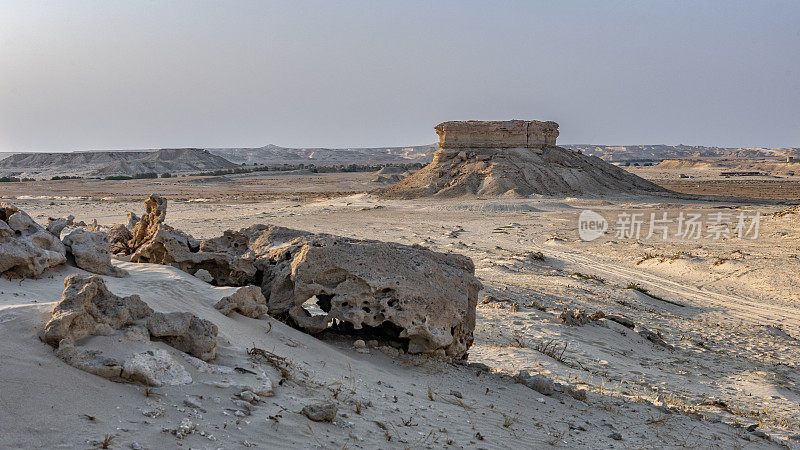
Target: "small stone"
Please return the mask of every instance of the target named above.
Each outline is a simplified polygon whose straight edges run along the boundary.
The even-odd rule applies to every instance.
[[[586,402],[587,398],[587,394],[586,391],[582,389],[578,389],[571,386],[563,386],[563,391],[568,395],[577,400]]]
[[[321,422],[332,422],[335,418],[337,410],[336,404],[328,403],[321,403],[319,404],[309,405],[304,407],[301,412],[312,421]]]
[[[183,402],[185,406],[196,409],[201,409],[202,407],[198,397],[194,396],[188,396]]]
[[[548,395],[549,396],[554,394],[555,390],[554,382],[550,379],[543,375],[539,374],[526,378],[522,376],[522,372],[528,373],[522,370],[517,378],[521,383],[534,390],[544,395]]]
[[[367,344],[370,347],[376,347],[380,344],[379,343],[378,341],[373,339],[368,341]]]
[[[356,349],[362,349],[366,348],[366,344],[364,340],[358,339],[360,340],[356,340],[353,344],[353,347]]]
[[[143,450],[143,449],[142,445],[135,441],[133,442],[131,442],[130,445],[129,445],[132,450]]]
[[[616,440],[622,440],[622,436],[620,433],[616,432],[612,433],[608,436],[609,438]]]
[[[194,273],[194,276],[199,279],[207,283],[209,283],[213,281],[213,276],[205,269],[199,269],[198,271]]]

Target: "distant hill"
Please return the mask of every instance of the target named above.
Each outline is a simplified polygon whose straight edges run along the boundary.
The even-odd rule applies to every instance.
[[[141,173],[150,172],[162,173],[167,172],[174,173],[226,169],[234,168],[238,166],[222,157],[201,149],[190,149],[164,149],[153,151],[99,151],[64,153],[25,153],[15,154],[0,161],[0,175],[8,175],[38,178],[49,178],[56,175],[95,176],[125,175],[130,176]]]
[[[789,155],[800,154],[800,148],[733,148],[678,145],[673,146],[667,145],[632,145],[620,146],[585,144],[562,145],[571,150],[580,151],[585,154],[598,157],[607,161],[631,161],[710,157],[745,158],[782,157]]]
[[[344,164],[394,164],[421,163],[426,164],[432,161],[433,152],[437,149],[436,144],[419,146],[401,147],[353,148],[342,149],[330,148],[287,148],[271,145],[257,148],[209,148],[209,152],[223,157],[235,163],[257,164],[314,164],[320,166],[326,166]]]

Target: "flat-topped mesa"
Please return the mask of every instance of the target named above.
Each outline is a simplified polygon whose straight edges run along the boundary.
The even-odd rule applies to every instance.
[[[444,149],[473,148],[531,148],[540,149],[545,146],[554,145],[559,134],[557,122],[548,121],[533,121],[512,120],[508,121],[451,121],[441,123],[434,128],[439,137],[439,148]]]

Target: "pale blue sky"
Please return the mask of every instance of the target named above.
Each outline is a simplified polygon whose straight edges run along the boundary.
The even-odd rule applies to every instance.
[[[540,119],[560,122],[562,143],[639,144],[687,144],[733,146],[800,146],[800,1],[394,1],[60,1],[0,1],[0,151],[52,151],[123,148],[260,146],[269,143],[287,146],[380,146],[425,144],[436,140],[432,127],[441,121],[472,119]]]

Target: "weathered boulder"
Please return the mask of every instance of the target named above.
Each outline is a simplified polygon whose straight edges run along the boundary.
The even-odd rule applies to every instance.
[[[166,342],[171,346],[205,361],[216,358],[216,339],[218,331],[217,326],[207,320],[199,318],[189,312],[177,312],[167,313],[155,312],[147,318],[147,327],[152,337],[158,338]]]
[[[52,233],[46,230],[23,211],[6,203],[0,203],[0,274],[5,273],[21,277],[38,277],[47,269],[63,264],[66,260],[66,250],[60,240]]]
[[[559,132],[557,123],[550,121],[535,121],[512,120],[508,121],[451,121],[441,123],[434,128],[439,137],[439,147],[443,149],[448,148],[512,148],[516,147],[531,148],[540,148],[546,145],[555,145]]]
[[[74,342],[91,335],[108,335],[127,326],[134,325],[154,312],[137,294],[124,298],[115,295],[109,291],[102,279],[98,277],[73,274],[65,279],[65,289],[61,299],[53,310],[52,319],[44,326],[43,341],[55,348],[64,338]]]
[[[301,326],[315,331],[333,319],[349,323],[356,329],[368,327],[396,330],[398,338],[407,342],[410,353],[433,353],[442,348],[448,356],[463,357],[473,341],[477,295],[482,286],[474,276],[474,265],[470,259],[461,255],[437,253],[422,247],[375,241],[365,241],[326,235],[306,235],[294,239],[284,245],[270,247],[267,260],[259,259],[257,263],[265,275],[262,286],[271,314],[287,313]],[[302,305],[312,298],[326,314],[311,317]],[[304,315],[313,323],[301,324]],[[262,235],[261,240],[267,240],[269,235]]]
[[[63,238],[63,243],[69,252],[74,256],[76,265],[80,268],[93,273],[118,277],[128,276],[127,271],[113,266],[111,263],[111,247],[107,233],[103,231],[88,231],[84,229],[76,229]]]
[[[229,315],[234,312],[253,318],[257,318],[268,313],[268,309],[266,299],[262,293],[260,287],[251,285],[240,288],[232,295],[223,298],[215,304],[215,308],[219,310],[222,314]]]

